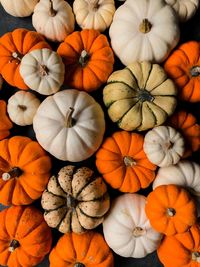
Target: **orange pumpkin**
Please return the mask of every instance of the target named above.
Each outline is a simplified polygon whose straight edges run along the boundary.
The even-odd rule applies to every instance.
[[[9,32],[3,35],[0,39],[0,72],[4,79],[12,86],[17,87],[21,89],[28,89],[21,76],[19,71],[20,67],[20,63],[23,56],[29,52],[33,50],[45,48],[51,48],[42,36],[36,32],[32,31],[29,31],[25,29],[17,29],[12,32]]]
[[[17,136],[11,138],[0,141],[0,202],[4,205],[26,205],[31,203],[42,195],[43,190],[44,191],[50,177],[51,161],[47,154],[36,141],[32,141],[30,138]]]
[[[5,101],[1,100],[0,101],[0,140],[1,140],[9,136],[10,135],[10,131],[9,131],[13,126],[12,122],[10,120],[7,115],[6,110],[7,112],[7,106]]]
[[[200,226],[197,224],[193,226],[186,232],[181,234],[174,235],[176,236],[165,237],[157,251],[159,259],[163,263],[165,267],[170,267],[174,266],[179,267],[199,267],[200,265]]]
[[[50,262],[50,267],[114,267],[114,261],[112,253],[101,234],[90,231],[86,233],[79,235],[74,233],[68,234],[63,235],[59,240],[57,244],[53,249],[49,256]]]
[[[200,83],[200,53],[199,55],[200,47],[200,42],[192,41],[180,45],[169,57],[164,64],[164,68],[168,75],[173,79],[179,90],[179,96],[181,100],[192,102],[196,102],[200,101],[200,89],[199,91]]]
[[[168,124],[169,125],[181,132],[186,142],[186,147],[184,155],[184,159],[185,158],[189,156],[194,152],[200,149],[200,126],[197,122],[196,118],[190,113],[188,113],[184,111],[180,111],[176,113],[169,119]]]
[[[106,82],[109,76],[113,72],[114,57],[113,52],[110,46],[106,36],[95,30],[83,30],[80,32],[77,31],[67,36],[64,42],[59,45],[57,52],[62,57],[66,68],[65,77],[65,83],[72,87],[80,90],[84,90],[89,92],[98,89],[102,84]]]
[[[194,225],[197,219],[197,213],[196,204],[188,192],[184,189],[178,186],[174,185],[161,185],[149,194],[147,198],[147,202],[145,208],[146,214],[153,228],[159,232],[163,233],[168,236],[174,235],[178,233],[182,233],[186,231],[193,225]]]
[[[118,189],[123,192],[136,192],[142,188],[148,187],[150,183],[154,180],[155,176],[156,165],[152,164],[148,159],[143,149],[144,137],[140,134],[132,133],[124,131],[119,132],[115,132],[112,136],[107,138],[104,142],[99,150],[96,155],[96,165],[98,170],[102,175],[106,182],[112,186],[113,188]]]
[[[15,267],[27,267],[34,266],[41,262],[45,256],[49,252],[51,248],[52,238],[51,231],[44,220],[41,212],[34,207],[30,206],[25,207],[23,206],[13,206],[0,212],[0,264],[4,266]]]

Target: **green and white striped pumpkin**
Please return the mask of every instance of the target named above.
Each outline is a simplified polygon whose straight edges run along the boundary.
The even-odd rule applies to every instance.
[[[123,69],[115,72],[111,74],[103,91],[103,96],[104,102],[108,109],[108,114],[112,121],[118,123],[119,128],[129,131],[136,130],[141,131],[153,128],[154,127],[163,124],[167,117],[173,113],[176,107],[176,98],[177,90],[172,80],[168,78],[163,68],[157,64],[153,64],[149,62],[135,62]]]

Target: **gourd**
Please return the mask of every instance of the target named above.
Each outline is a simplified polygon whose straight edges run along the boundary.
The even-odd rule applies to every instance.
[[[103,91],[103,97],[104,103],[108,109],[108,114],[112,121],[118,124],[121,129],[128,131],[136,130],[141,131],[147,130],[164,123],[168,116],[174,112],[176,105],[176,88],[173,82],[167,76],[162,67],[157,64],[153,64],[149,62],[135,62],[122,70],[116,71],[111,74]]]
[[[21,62],[20,69],[20,73],[24,81],[29,88],[43,95],[50,95],[56,93],[60,88],[63,83],[64,79],[64,74],[65,70],[64,65],[60,56],[55,52],[45,48],[43,49],[35,50],[29,53],[24,56]]]
[[[4,205],[27,205],[31,203],[35,200],[39,198],[46,187],[50,176],[51,162],[50,158],[44,150],[40,146],[36,141],[32,141],[30,138],[26,137],[19,136],[16,136],[0,141],[0,203]]]
[[[33,121],[33,127],[38,141],[44,149],[57,158],[64,161],[78,162],[89,158],[98,149],[102,142],[105,129],[105,125],[104,114],[100,106],[91,96],[86,93],[72,89],[70,90],[66,90],[59,92],[52,96],[47,97],[42,103],[37,111]]]
[[[114,13],[115,13],[115,4],[114,0],[75,0],[73,3],[73,10],[75,15],[76,21],[81,28],[84,29],[93,29],[98,30],[101,32],[105,31],[110,25],[112,21]]]
[[[131,133],[124,131],[119,132],[115,132],[112,136],[107,138],[102,145],[96,154],[96,165],[98,170],[102,175],[106,182],[112,186],[113,188],[118,189],[123,192],[136,192],[143,188],[148,187],[150,183],[154,180],[155,174],[156,166],[149,161],[143,150],[144,139],[142,135],[135,133]]]
[[[31,125],[33,122],[33,118],[40,104],[39,98],[38,100],[35,95],[29,92],[21,91],[19,91],[9,98],[8,103],[7,109],[9,116],[14,123],[20,126],[22,126]]]
[[[153,228],[157,231],[169,236],[185,232],[193,225],[197,222],[197,211],[196,204],[194,200],[190,194],[183,188],[172,184],[167,185],[161,185],[159,186],[147,196],[147,200],[145,208],[146,214]]]
[[[18,28],[20,29],[16,29],[12,32],[5,33],[0,39],[0,72],[2,76],[11,86],[16,87],[20,89],[27,90],[28,88],[24,82],[19,72],[21,61],[24,55],[33,50],[45,48],[50,48],[50,47],[43,37],[39,34],[33,31],[27,31],[29,30]]]
[[[0,262],[1,266],[17,267],[24,266],[35,266],[41,262],[44,258],[50,251],[52,242],[52,236],[51,231],[44,220],[41,212],[32,206],[12,206],[0,212],[0,225],[1,223],[0,232]]]
[[[35,6],[38,2],[40,0],[20,0],[16,1],[14,0],[1,0],[0,2],[7,13],[13,16],[18,17],[25,17],[30,16],[33,12]]]
[[[66,1],[62,0],[40,0],[38,4],[35,7],[34,12],[32,18],[32,22],[33,26],[36,30],[38,32],[45,36],[48,39],[55,42],[60,42],[64,41],[64,40],[69,33],[73,32],[75,24],[75,20],[73,12],[71,7]]]
[[[184,101],[193,102],[200,102],[200,92],[199,88],[200,84],[199,80],[200,70],[200,56],[199,58],[200,43],[196,41],[190,41],[180,45],[178,48],[173,51],[164,64],[164,68],[167,73],[175,83],[179,90],[179,95],[180,100]]]
[[[81,233],[87,230],[95,228],[103,221],[104,217],[110,206],[110,201],[106,185],[100,176],[96,176],[92,170],[86,167],[77,168],[71,165],[68,165],[60,170],[57,176],[52,176],[49,181],[47,188],[42,195],[41,205],[45,211],[44,218],[50,227],[57,228],[60,232],[65,233],[70,232]]]
[[[123,257],[129,257],[140,258],[144,257],[148,254],[156,250],[160,243],[162,235],[154,230],[151,226],[149,221],[145,213],[145,205],[146,199],[144,196],[137,194],[123,194],[115,199],[112,204],[110,211],[105,219],[103,223],[103,231],[105,239],[110,248],[117,254]]]
[[[5,101],[4,100],[0,100],[0,140],[1,140],[9,136],[10,134],[10,130],[13,126],[13,125],[8,116],[7,115],[6,111],[7,109],[7,105]]]
[[[73,88],[90,92],[98,89],[102,84],[106,82],[109,76],[113,70],[114,59],[114,55],[106,36],[102,34],[98,31],[92,29],[88,30],[87,29],[79,32],[78,31],[74,32],[67,37],[64,42],[59,45],[57,52],[62,58],[66,68],[65,77],[65,84]]]
[[[184,143],[184,139],[180,133],[178,132],[173,128],[169,126],[158,126],[147,132],[144,139],[144,146],[143,146],[145,154],[146,154],[149,161],[160,167],[170,166],[175,164],[180,160],[184,153],[185,148]]]
[[[178,21],[171,7],[162,0],[142,0],[138,1],[127,1],[117,9],[114,15],[112,24],[111,24],[109,32],[112,47],[115,53],[122,63],[127,66],[135,61],[148,61],[161,63],[167,57],[170,52],[178,43],[180,34],[179,31]]]

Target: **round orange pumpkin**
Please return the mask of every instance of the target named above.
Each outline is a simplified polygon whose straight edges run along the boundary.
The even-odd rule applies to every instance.
[[[21,76],[19,71],[20,67],[21,60],[24,55],[33,50],[45,48],[50,48],[50,47],[43,37],[43,36],[38,33],[33,31],[29,31],[25,29],[17,29],[12,32],[9,32],[3,35],[0,39],[0,72],[4,79],[12,86],[17,87],[24,90],[28,89]]]
[[[51,231],[44,220],[41,212],[34,207],[30,206],[25,207],[23,206],[13,206],[0,212],[0,265],[12,267],[27,267],[34,266],[41,262],[45,256],[50,251],[52,242],[52,238]]]
[[[40,197],[45,189],[48,182],[50,176],[51,162],[50,158],[47,154],[36,141],[32,141],[30,138],[17,136],[11,138],[0,141],[0,202],[4,205],[26,205],[31,203]]]
[[[7,112],[7,105],[5,101],[1,100],[0,101],[0,140],[1,140],[9,136],[10,135],[10,131],[9,131],[13,126],[12,122],[10,120],[7,115],[6,110]]]
[[[50,267],[114,267],[114,261],[112,253],[101,234],[90,231],[86,233],[79,235],[74,233],[68,234],[63,235],[59,240],[57,244],[53,249],[49,256],[50,262]]]
[[[112,136],[107,138],[104,142],[99,150],[96,155],[96,165],[98,170],[102,175],[106,182],[112,186],[113,188],[118,189],[123,192],[136,192],[142,188],[148,187],[150,183],[154,180],[155,176],[156,165],[152,164],[148,159],[143,149],[144,138],[141,134],[126,132],[125,130],[120,132],[115,132]]]
[[[113,69],[114,59],[114,55],[106,36],[100,33],[99,31],[90,29],[91,30],[83,30],[79,32],[77,31],[67,36],[64,42],[59,45],[57,52],[62,58],[66,68],[65,77],[65,83],[73,88],[84,90],[88,92],[98,89],[102,84],[106,82]]]

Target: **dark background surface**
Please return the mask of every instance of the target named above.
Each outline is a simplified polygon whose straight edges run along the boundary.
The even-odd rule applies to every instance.
[[[17,28],[24,28],[28,29],[33,30],[32,22],[31,21],[31,17],[25,18],[16,18],[11,16],[4,11],[0,4],[0,36],[7,32],[11,31]],[[163,266],[159,261],[157,257],[157,253],[155,252],[142,259],[124,258],[114,255],[115,259],[115,267],[161,267]],[[181,38],[179,44],[191,40],[195,40],[200,41],[200,10],[198,10],[197,14],[189,21],[181,25]],[[110,136],[113,132],[119,130],[110,120],[107,115],[107,113],[102,100],[102,87],[96,92],[92,93],[92,95],[101,105],[104,110],[105,115],[106,119],[107,125],[105,136]],[[179,101],[177,109],[184,109],[191,112],[197,119],[200,124],[200,103],[190,104],[192,103],[180,103]],[[33,139],[35,139],[34,130],[33,132],[32,126],[20,127],[15,124],[11,132],[11,136],[18,135],[23,135],[31,137]],[[18,89],[14,88],[10,86],[4,82],[3,88],[0,92],[0,99],[8,100],[9,97],[15,93]],[[63,162],[51,157],[53,162],[53,168],[52,173],[57,173],[60,168],[68,164],[68,162]],[[80,163],[74,164],[80,166],[88,166],[95,170],[95,157],[93,156],[88,160]],[[121,194],[121,193],[116,190],[111,189],[108,185],[110,195],[112,199]],[[57,230],[53,229],[53,235],[54,239],[53,244],[54,246],[61,235]],[[195,152],[190,159],[199,163],[200,161],[200,153]],[[116,58],[114,69],[121,69],[124,67]],[[49,267],[48,257],[37,267]],[[151,186],[145,190],[141,190],[139,193],[146,195],[150,192]],[[41,200],[37,200],[34,204],[36,206],[41,210],[40,201]],[[95,230],[102,232],[102,226],[100,226]],[[56,49],[57,44],[52,44],[52,48]],[[35,93],[41,100],[45,98]],[[120,5],[120,1],[116,1],[116,6]],[[80,30],[80,29],[76,24],[76,30]],[[108,36],[108,30],[104,33]],[[67,1],[71,4],[74,1]],[[0,205],[0,210],[4,207]]]

